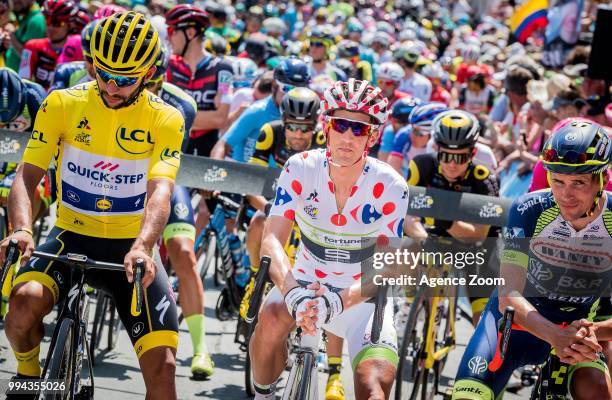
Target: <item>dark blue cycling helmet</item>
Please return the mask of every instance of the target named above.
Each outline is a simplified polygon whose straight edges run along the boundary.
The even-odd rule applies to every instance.
[[[26,101],[26,88],[20,77],[12,69],[2,67],[0,71],[0,122],[7,123],[14,121],[23,111]]]
[[[433,121],[437,115],[441,113],[449,110],[449,108],[446,104],[438,102],[432,102],[428,103],[424,103],[414,107],[410,114],[409,119],[409,123],[418,128],[430,131],[432,127]]]
[[[83,54],[86,60],[92,62],[91,49],[91,38],[96,25],[96,21],[92,21],[85,26],[81,33],[81,45]]]
[[[305,87],[309,85],[311,78],[311,74],[309,66],[303,61],[294,57],[283,59],[274,69],[274,79],[277,81],[287,85]]]
[[[154,65],[156,66],[156,71],[152,76],[150,80],[155,81],[162,77],[166,72],[168,68],[170,60],[171,52],[167,45],[163,44],[160,49],[160,53]]]
[[[594,122],[586,121],[573,121],[554,132],[550,139],[545,144],[542,154],[544,168],[548,171],[563,174],[596,174],[606,171],[611,160],[612,153],[610,139],[604,128]]]
[[[405,97],[397,100],[394,104],[392,108],[391,117],[403,124],[409,123],[409,116],[412,110],[417,106],[421,104],[421,100],[417,98],[409,97]]]

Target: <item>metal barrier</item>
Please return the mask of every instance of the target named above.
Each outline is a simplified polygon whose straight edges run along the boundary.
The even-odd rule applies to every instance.
[[[188,155],[182,155],[180,168],[177,178],[177,184],[189,187],[203,189],[250,195],[262,195],[268,198],[275,197],[276,182],[281,170],[261,166]],[[505,223],[512,199],[500,198],[421,187],[409,186],[408,215],[438,218],[449,220],[459,220],[488,225],[501,226]],[[11,162],[20,162],[29,138],[27,133],[0,129],[0,161]]]

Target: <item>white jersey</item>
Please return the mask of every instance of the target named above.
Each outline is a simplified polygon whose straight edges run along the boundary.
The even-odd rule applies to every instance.
[[[301,238],[295,263],[292,272],[296,279],[307,281],[317,281],[339,288],[345,288],[350,286],[361,277],[363,261],[371,255],[372,247],[362,248],[362,238],[369,237],[384,241],[402,236],[404,219],[406,215],[408,203],[408,190],[405,180],[387,164],[368,156],[363,172],[354,186],[342,212],[337,211],[334,185],[330,179],[325,149],[317,149],[294,155],[287,161],[279,178],[274,202],[269,215],[283,216],[296,222],[301,232]]]
[[[420,74],[415,72],[410,78],[406,78],[402,80],[399,87],[399,91],[406,93],[413,97],[417,98],[424,102],[429,102],[432,92],[432,84],[427,78]]]

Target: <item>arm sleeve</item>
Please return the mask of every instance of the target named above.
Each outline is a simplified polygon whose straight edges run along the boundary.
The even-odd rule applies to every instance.
[[[410,134],[406,131],[397,133],[394,137],[393,142],[391,148],[391,154],[398,157],[403,157],[405,152],[407,154],[411,147],[411,143]]]
[[[230,127],[227,132],[223,136],[223,140],[234,149],[241,143],[244,143],[248,137],[253,125],[252,114],[249,109],[241,114],[241,115]]]
[[[65,129],[63,124],[64,119],[64,106],[58,92],[52,92],[45,100],[38,111],[36,120],[34,124],[30,139],[24,153],[22,162],[34,165],[44,170],[47,170],[59,144],[61,136]]]
[[[407,184],[410,186],[422,186],[420,176],[420,172],[418,167],[414,159],[410,160],[407,180]]]
[[[501,256],[501,264],[511,264],[520,266],[524,268],[528,268],[529,237],[530,233],[525,231],[528,229],[528,221],[526,217],[530,214],[525,211],[521,212],[517,209],[523,200],[523,196],[514,200],[509,213],[508,221],[503,228],[503,248]]]
[[[298,208],[304,180],[304,163],[301,154],[296,154],[290,158],[285,164],[278,180],[276,188],[276,195],[269,215],[273,215],[282,216],[291,220],[295,220],[295,213]]]
[[[249,163],[265,166],[267,167],[269,163],[269,159],[271,154],[274,147],[274,133],[272,128],[270,124],[265,124],[260,131],[260,133],[256,145],[255,150],[251,158],[250,157]]]
[[[184,135],[184,120],[180,112],[175,109],[171,109],[168,113],[170,114],[157,128],[154,140],[155,142],[148,173],[148,179],[151,180],[157,178],[166,178],[171,180],[175,180],[180,164],[180,149]]]

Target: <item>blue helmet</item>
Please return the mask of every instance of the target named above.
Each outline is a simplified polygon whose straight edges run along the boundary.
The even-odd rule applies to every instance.
[[[438,102],[432,102],[426,103],[414,107],[409,116],[409,123],[414,127],[431,132],[433,121],[437,115],[450,109],[446,104]]]
[[[309,85],[311,78],[311,74],[309,66],[303,61],[294,57],[283,59],[274,69],[274,79],[279,82],[287,85],[305,87]]]
[[[12,69],[2,67],[0,71],[0,122],[4,123],[8,123],[13,121],[21,114],[26,102],[26,88],[20,77]]]
[[[395,102],[392,108],[391,116],[400,123],[405,124],[409,123],[409,116],[412,110],[417,106],[421,104],[420,99],[411,97],[403,97]]]
[[[587,121],[573,121],[554,132],[550,139],[546,143],[542,152],[544,168],[548,171],[563,174],[596,174],[605,171],[611,161],[612,149],[609,136],[601,126],[593,122]]]

